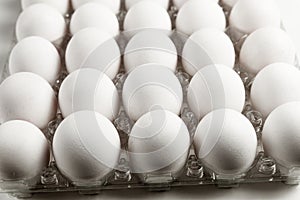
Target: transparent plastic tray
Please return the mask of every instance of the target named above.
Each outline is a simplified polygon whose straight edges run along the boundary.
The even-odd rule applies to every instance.
[[[264,123],[260,113],[252,109],[252,107],[248,97],[253,78],[249,77],[248,74],[240,70],[238,59],[239,50],[247,35],[238,40],[233,42],[236,49],[237,62],[234,68],[242,79],[246,89],[247,98],[243,113],[253,125],[256,131],[258,142],[256,158],[250,170],[246,173],[233,176],[225,176],[217,174],[202,165],[195,155],[192,146],[185,166],[180,174],[175,176],[170,173],[156,175],[154,174],[146,174],[142,177],[130,172],[129,161],[126,152],[121,154],[119,160],[118,170],[114,170],[102,180],[96,183],[94,182],[89,185],[78,186],[73,183],[62,175],[57,168],[53,157],[47,168],[42,171],[40,175],[30,180],[8,181],[0,180],[0,192],[9,193],[18,197],[31,197],[32,194],[37,193],[70,192],[74,191],[83,194],[95,194],[99,193],[103,190],[113,190],[143,188],[152,191],[162,191],[171,189],[172,187],[214,185],[221,188],[237,187],[241,184],[280,182],[291,185],[297,185],[300,181],[300,167],[289,169],[279,165],[273,158],[265,156],[261,141],[261,130]],[[133,124],[127,116],[125,112],[121,107],[119,114],[114,123],[119,133],[121,139],[122,147],[126,149],[126,145],[131,128]],[[186,102],[186,95],[184,95],[184,101],[180,116],[186,124],[192,137],[196,129],[197,123],[193,113],[189,108]],[[57,112],[57,117],[53,121],[49,122],[48,128],[43,131],[50,144],[57,127],[63,119],[61,114]],[[185,94],[191,77],[183,70],[179,56],[176,74],[182,85]],[[114,80],[114,83],[120,93],[126,76],[125,71],[122,65],[120,71]],[[186,39],[181,35],[175,32],[169,36],[174,42],[177,48],[181,49]],[[64,52],[71,35],[66,34],[63,42],[59,41],[57,47],[61,54],[64,64]],[[128,37],[121,33],[116,39],[120,47],[122,53],[128,41]],[[53,88],[57,93],[60,86],[67,73],[64,67]],[[7,63],[1,68],[0,83],[8,76]],[[121,27],[126,13],[124,6],[124,1],[122,1],[122,9],[118,15]],[[175,7],[171,5],[169,9],[169,13],[173,23],[176,18],[177,11]],[[65,15],[66,23],[69,23],[72,13]],[[227,17],[229,12],[226,7],[221,4]],[[231,31],[227,28],[226,32],[230,37]],[[298,60],[296,57],[295,64],[299,68]],[[16,38],[12,42],[12,48],[16,43]]]

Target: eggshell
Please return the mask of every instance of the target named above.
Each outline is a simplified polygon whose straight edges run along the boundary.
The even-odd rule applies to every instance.
[[[116,42],[111,35],[104,31],[100,29],[96,28],[87,28],[82,30],[75,34],[69,42],[66,51],[65,55],[66,65],[68,72],[72,72],[78,69],[83,68],[94,68],[106,73],[112,80],[115,77],[119,70],[121,59],[120,50]]]
[[[226,21],[225,16],[222,9],[219,5],[214,2],[210,1],[198,0],[189,0],[182,6],[178,13],[176,21],[176,30],[184,34],[189,35],[193,34],[194,32],[203,28],[215,28],[224,31],[226,26]]]
[[[178,8],[176,9],[180,9],[185,3],[189,1],[190,0],[173,0],[173,4]],[[210,1],[218,3],[219,0],[210,0]]]
[[[74,10],[75,9],[79,8],[81,5],[91,2],[99,3],[104,5],[111,9],[114,13],[118,13],[120,10],[121,0],[71,0]]]
[[[291,65],[282,63],[275,63],[266,67],[258,73],[253,83],[251,90],[251,100],[253,105],[256,110],[260,111],[265,118],[277,107],[285,103],[293,101],[300,101],[300,71],[295,67]]]
[[[53,140],[53,153],[60,172],[70,179],[76,185],[81,185],[90,184],[94,181],[99,181],[112,171],[118,162],[120,150],[120,139],[117,131],[111,122],[101,114],[91,111],[79,111],[68,116],[59,126],[55,133]]]
[[[248,119],[240,113],[234,110],[228,109],[220,109],[211,112],[201,120],[197,128],[194,138],[194,144],[196,155],[201,160],[204,165],[212,170],[216,173],[222,175],[237,175],[246,172],[251,166],[256,156],[257,140],[255,131],[252,125]]]
[[[125,50],[124,57],[124,65],[127,72],[131,72],[135,68],[140,65],[151,63],[155,63],[163,65],[169,68],[174,72],[177,66],[177,51],[176,47],[170,38],[163,32],[156,30],[145,30],[138,33],[134,36],[132,38],[127,45]]]
[[[186,72],[193,76],[198,70],[208,65],[213,64],[222,64],[227,66],[233,69],[235,62],[235,52],[234,47],[229,37],[223,32],[217,29],[209,28],[204,28],[192,34],[188,39],[185,44],[183,48],[182,55],[182,63],[184,68]]]
[[[117,89],[111,80],[103,73],[97,70],[93,69],[86,68],[77,70],[70,74],[68,76],[63,82],[60,88],[59,95],[59,103],[60,109],[64,117],[66,117],[72,113],[83,110],[90,110],[98,112],[106,117],[110,120],[112,120],[117,116],[120,106],[120,102]]]
[[[169,0],[149,0],[156,3],[157,3],[163,7],[163,8],[167,10],[169,7]],[[128,11],[133,5],[135,5],[137,3],[138,3],[142,0],[125,0],[125,6]]]
[[[170,31],[172,28],[170,16],[166,10],[155,2],[147,1],[142,1],[138,3],[137,3],[130,8],[127,13],[124,20],[124,31],[139,31],[145,29],[157,29]]]
[[[21,72],[12,75],[3,81],[0,87],[0,123],[12,120],[23,120],[28,121],[32,123],[41,129],[46,128],[47,124],[54,118],[57,110],[57,102],[54,91],[51,87],[48,82],[41,77],[35,74],[28,72]]]
[[[179,81],[175,75],[171,70],[164,66],[156,64],[146,64],[138,67],[131,72],[128,76],[124,83],[122,97],[125,110],[131,119],[135,121],[139,118],[144,114],[152,110],[163,109],[168,110],[176,114],[179,114],[181,107],[183,99],[183,95],[182,88]]]
[[[31,36],[24,39],[17,43],[11,52],[9,60],[9,71],[11,75],[18,72],[31,72],[39,75],[46,79],[52,86],[55,82],[61,69],[61,61],[60,56],[57,50],[52,43],[45,39],[40,37],[35,36]]]
[[[21,5],[23,10],[24,9],[31,5],[38,3],[44,3],[54,7],[55,8],[62,14],[66,14],[68,11],[70,7],[70,3],[69,0],[21,0]]]
[[[275,109],[271,113],[266,120],[264,126],[262,133],[262,137],[263,145],[265,151],[268,155],[272,157],[280,164],[287,168],[298,167],[300,166],[300,126],[299,122],[300,116],[300,102],[290,102],[280,106]]]
[[[117,18],[113,12],[107,7],[104,5],[98,3],[92,2],[84,4],[77,9],[72,16],[70,24],[70,30],[71,34],[74,34],[81,30],[85,28],[92,27],[96,27],[101,29],[107,32],[113,36],[115,36],[119,34],[119,23]]]
[[[290,64],[294,64],[296,55],[296,51],[295,46],[293,42],[286,32],[280,29],[276,28],[272,28],[268,27],[269,28],[263,28],[258,30],[254,32],[247,38],[242,47],[240,53],[240,61],[241,65],[245,70],[254,75],[256,74],[267,65],[277,62],[282,62]]]
[[[42,3],[37,3],[39,4],[34,4],[26,8],[19,16],[16,23],[16,36],[18,41],[30,36],[39,36],[44,38],[52,42],[57,42],[58,40],[62,40],[66,32],[66,25],[65,21],[63,17],[59,11],[53,7]]]
[[[37,127],[32,124],[28,122],[16,120],[4,123],[0,127],[0,180],[26,180],[34,178],[41,174],[42,170],[47,167],[48,163],[49,163],[50,151],[47,140],[41,131]]]
[[[190,145],[190,136],[187,128],[183,121],[176,115],[166,110],[156,110],[144,114],[135,124],[131,132],[128,143],[129,155],[130,163],[132,172],[145,174],[147,173],[158,174],[170,173],[175,176],[180,170],[184,168],[188,154]]]
[[[279,28],[281,24],[281,17],[280,10],[278,6],[274,0],[263,0],[265,1],[257,0],[242,0],[237,2],[232,9],[229,18],[229,24],[232,31],[233,36],[237,39],[241,37],[242,35],[249,34],[260,28],[267,27],[274,27]]]
[[[243,83],[241,79],[235,71],[223,65],[210,65],[205,67],[198,71],[192,79],[189,86],[187,96],[188,103],[191,109],[194,113],[197,118],[200,119],[210,112],[214,110],[224,108],[228,108],[233,109],[239,112],[243,110],[245,102],[245,91]]]

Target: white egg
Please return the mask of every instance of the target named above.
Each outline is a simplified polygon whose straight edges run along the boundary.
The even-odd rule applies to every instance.
[[[178,8],[176,9],[180,9],[185,3],[189,1],[190,0],[172,0],[174,5]],[[208,0],[206,1],[210,1],[218,3],[219,0]]]
[[[210,65],[205,67],[198,71],[192,79],[189,86],[187,96],[188,103],[191,109],[194,113],[197,118],[200,119],[210,112],[217,109],[226,108],[233,109],[239,112],[243,110],[245,103],[245,91],[243,83],[241,79],[235,71],[223,65]]]
[[[198,0],[189,0],[182,6],[178,13],[176,21],[176,30],[181,33],[188,35],[194,34],[192,33],[203,28],[215,28],[224,31],[226,26],[226,21],[225,16],[222,9],[219,5],[214,2],[210,1]]]
[[[142,1],[138,3],[137,3],[130,8],[127,13],[124,20],[124,31],[139,31],[145,29],[159,29],[169,31],[171,31],[172,27],[170,16],[166,10],[155,2],[147,1]]]
[[[72,4],[74,9],[78,9],[81,5],[91,2],[99,3],[104,5],[110,8],[114,13],[118,13],[120,11],[121,1],[122,0],[71,0]]]
[[[230,9],[240,0],[220,0],[223,5]]]
[[[259,111],[265,118],[277,107],[285,103],[293,101],[300,101],[300,71],[295,67],[291,65],[283,63],[275,63],[266,67],[258,73],[254,80],[251,90],[251,100],[255,109]]]
[[[53,7],[42,3],[37,3],[39,4],[34,4],[26,8],[19,16],[16,23],[16,36],[19,41],[26,37],[33,36],[39,36],[44,38],[52,42],[56,42],[62,40],[65,35],[66,31],[66,24],[64,19],[60,12]]]
[[[228,109],[220,109],[211,112],[201,120],[197,128],[194,138],[194,146],[197,157],[202,161],[204,165],[220,175],[238,175],[246,172],[250,168],[254,161],[256,156],[257,140],[256,133],[252,125],[248,119],[240,113],[234,110]]]
[[[171,70],[164,66],[157,64],[146,64],[138,67],[131,72],[128,76],[124,83],[122,97],[125,110],[131,119],[135,121],[139,118],[144,114],[152,110],[161,109],[168,110],[176,114],[179,114],[181,107],[183,99],[183,94],[181,85],[179,81],[175,75]]]
[[[72,114],[63,120],[63,122],[58,126],[53,139],[53,152],[56,163],[61,173],[70,179],[76,185],[84,185],[99,181],[112,171],[114,169],[118,162],[120,151],[120,139],[117,131],[111,122],[101,114],[91,111],[80,111]]]
[[[52,85],[54,84],[56,80],[61,69],[61,61],[60,56],[57,50],[52,43],[45,39],[40,37],[35,36],[31,36],[24,39],[17,43],[11,52],[9,60],[9,70],[10,74],[21,72],[31,72],[37,74],[41,76],[45,79]]]
[[[276,28],[272,28],[268,27],[269,28],[263,28],[258,30],[254,32],[247,38],[242,47],[240,53],[240,58],[239,58],[241,66],[249,73],[255,75],[262,69],[266,66],[273,63],[278,62],[282,62],[292,64],[294,64],[296,55],[296,49],[293,42],[287,33],[280,29]]]
[[[96,27],[101,29],[107,32],[113,36],[115,36],[119,34],[119,23],[117,18],[113,12],[107,7],[104,5],[98,3],[92,2],[84,4],[77,9],[72,16],[70,24],[70,30],[71,34],[74,34],[81,30],[85,28],[92,27]]]
[[[169,0],[149,0],[156,3],[157,3],[163,7],[163,8],[167,10],[169,7]],[[125,6],[128,11],[133,5],[135,5],[137,3],[138,3],[142,0],[125,0]]]
[[[35,74],[28,72],[21,72],[12,75],[3,81],[0,87],[0,123],[12,120],[23,120],[28,121],[32,123],[41,129],[46,128],[47,124],[54,118],[57,110],[57,100],[54,92],[48,82],[41,77]]]
[[[246,34],[249,34],[260,28],[267,27],[273,27],[280,28],[281,22],[281,17],[280,10],[278,6],[274,0],[242,0],[237,2],[232,9],[230,15],[229,19],[229,23],[232,35],[236,40]]]
[[[140,32],[133,36],[127,45],[125,50],[124,57],[124,65],[127,72],[131,72],[135,68],[140,65],[151,63],[155,63],[163,65],[169,68],[174,72],[177,66],[177,51],[176,47],[170,38],[163,32],[155,30],[146,30]]]
[[[147,113],[140,118],[135,124],[129,137],[128,146],[130,163],[132,172],[143,174],[155,174],[157,175],[166,173],[170,173],[174,176],[178,175],[177,173],[184,168],[188,155],[190,144],[190,136],[187,128],[185,124],[177,115],[165,110],[156,110]]]
[[[112,120],[117,116],[120,106],[120,102],[117,89],[111,80],[103,73],[97,70],[93,69],[86,68],[77,70],[70,74],[68,76],[63,82],[60,88],[59,95],[59,103],[60,109],[64,117],[66,117],[72,113],[83,110],[90,110],[98,112],[106,117],[110,120]]]
[[[41,131],[37,127],[30,123],[25,121],[15,120],[4,123],[0,127],[0,180],[28,180],[36,177],[41,174],[42,170],[48,166],[50,154],[50,149],[47,140]]]
[[[119,70],[121,61],[120,49],[119,49],[118,45],[112,36],[106,32],[100,29],[96,28],[85,28],[74,35],[69,42],[65,54],[66,68],[70,73],[78,69],[83,68],[94,68],[106,73],[112,80],[115,77]]]
[[[264,149],[267,155],[272,157],[280,164],[287,168],[298,167],[300,166],[300,126],[299,122],[300,116],[300,102],[291,102],[282,105],[276,108],[268,117],[265,122],[262,133],[262,140]]]
[[[23,9],[24,9],[31,5],[38,3],[44,3],[52,6],[56,8],[61,14],[65,14],[69,11],[70,5],[70,4],[69,0],[21,0],[21,5]]]
[[[234,47],[229,37],[223,32],[217,29],[209,28],[204,28],[192,34],[188,39],[185,44],[183,48],[182,55],[182,63],[185,70],[187,72],[192,76],[200,69],[208,65],[215,64],[222,64],[227,66],[233,69],[235,62],[235,52]]]

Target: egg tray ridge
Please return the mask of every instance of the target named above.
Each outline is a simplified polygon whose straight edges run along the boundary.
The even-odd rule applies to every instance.
[[[257,134],[258,143],[256,159],[249,171],[243,174],[232,176],[225,176],[219,175],[208,169],[197,159],[191,146],[190,153],[185,166],[179,176],[176,173],[176,177],[170,173],[157,175],[151,174],[147,174],[143,176],[143,180],[137,175],[130,172],[128,156],[124,152],[120,155],[118,167],[102,180],[86,185],[76,185],[63,176],[59,171],[53,157],[47,168],[42,171],[40,175],[30,180],[8,181],[4,181],[0,180],[0,192],[8,193],[21,198],[31,197],[33,193],[62,192],[78,192],[82,194],[95,194],[99,193],[103,190],[138,189],[142,188],[152,191],[162,191],[171,189],[172,187],[214,185],[221,188],[237,187],[241,184],[260,183],[281,182],[291,185],[298,185],[300,182],[300,168],[287,169],[279,164],[272,158],[264,155],[261,139],[261,131],[264,123],[261,114],[257,111],[253,110],[249,97],[253,77],[251,77],[239,68],[238,57],[240,48],[247,35],[245,35],[238,41],[233,41],[236,52],[236,59],[235,70],[240,76],[244,84],[246,91],[246,104],[242,113],[247,117],[254,127]],[[186,124],[192,138],[197,126],[197,121],[194,116],[187,103],[186,94],[191,77],[186,73],[181,65],[181,58],[178,56],[178,63],[176,75],[182,86],[184,94],[184,100],[180,116]],[[122,148],[126,148],[129,133],[133,124],[121,106],[118,117],[114,120],[114,124],[118,131],[121,139]],[[59,112],[53,121],[49,122],[48,127],[43,131],[49,142],[51,144],[56,129],[63,119],[61,114]],[[121,95],[123,84],[126,78],[124,67],[122,63],[119,73],[115,76],[114,82]],[[173,32],[170,37],[176,45],[177,49],[181,49],[184,43],[185,38]],[[70,34],[67,34],[61,44],[56,46],[60,53],[64,64],[64,54],[67,44],[70,39]],[[62,82],[67,75],[65,66],[63,66],[61,73],[53,87],[57,93]],[[128,39],[121,33],[116,39],[120,47],[121,53],[124,51]],[[124,3],[122,0],[122,9],[118,15],[119,23],[122,31],[123,20],[126,13]],[[172,20],[173,24],[176,18],[177,11],[175,7],[171,5],[168,11]],[[0,76],[0,83],[8,76],[8,66],[7,61]],[[227,19],[229,12],[226,7],[220,3],[223,8]],[[67,14],[65,17],[67,24],[69,24],[71,14]],[[294,64],[299,68],[299,62],[297,57]],[[230,36],[230,28],[227,26],[226,33]],[[12,42],[13,47],[16,43],[16,38]]]

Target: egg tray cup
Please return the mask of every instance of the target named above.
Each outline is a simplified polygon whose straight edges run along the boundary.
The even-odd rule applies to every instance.
[[[164,174],[143,174],[143,175],[131,173],[129,163],[129,159],[126,152],[128,139],[133,123],[128,117],[122,106],[121,106],[118,117],[114,120],[114,124],[118,131],[121,139],[122,150],[117,168],[101,180],[87,184],[74,183],[63,176],[57,168],[55,160],[53,156],[48,166],[38,176],[28,180],[18,180],[12,181],[0,180],[0,193],[8,193],[19,198],[30,198],[33,194],[40,193],[67,192],[79,192],[80,194],[89,195],[97,194],[104,190],[139,189],[145,189],[151,191],[164,191],[169,190],[174,187],[193,186],[214,185],[220,188],[228,188],[237,187],[241,184],[260,183],[270,183],[281,182],[290,185],[298,185],[300,182],[300,166],[290,169],[288,169],[276,163],[274,159],[265,155],[264,152],[261,139],[261,133],[264,121],[261,114],[253,109],[249,97],[253,77],[251,77],[239,67],[238,58],[240,49],[247,36],[246,34],[236,42],[231,36],[231,32],[230,27],[227,27],[226,32],[232,39],[236,52],[236,61],[234,69],[240,76],[244,84],[246,91],[246,102],[243,113],[253,125],[257,134],[258,145],[256,158],[250,169],[246,173],[235,175],[220,175],[205,167],[196,156],[192,144],[189,155],[184,167],[179,174],[166,173]],[[187,103],[187,90],[191,77],[186,73],[181,65],[181,57],[178,55],[178,63],[176,75],[182,86],[184,94],[184,100],[180,116],[187,126],[192,139],[198,124],[194,114],[190,109]],[[49,142],[51,144],[56,129],[63,119],[61,113],[57,113],[56,117],[53,121],[49,122],[48,127],[43,131]],[[126,75],[123,64],[114,80],[115,85],[121,95]],[[71,37],[68,32],[64,39],[54,43],[60,53],[62,60],[64,64],[64,55],[67,44]],[[180,53],[186,38],[177,33],[173,33],[170,37],[173,41]],[[126,34],[121,33],[116,39],[122,54],[129,39]],[[67,75],[66,68],[63,65],[61,73],[52,88],[58,93],[61,83]],[[118,16],[121,31],[126,13],[123,0],[121,10]],[[0,71],[0,83],[9,75],[8,70],[8,61]],[[172,20],[174,26],[177,13],[177,9],[171,4],[168,11]],[[228,8],[220,3],[227,18],[227,25],[230,11]],[[68,26],[69,24],[72,12],[64,16]],[[294,64],[299,68],[299,62],[297,57]],[[15,37],[12,42],[12,48],[17,42]]]

